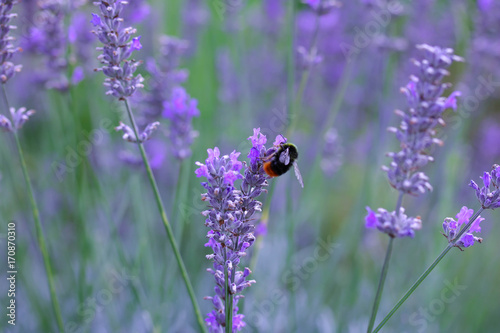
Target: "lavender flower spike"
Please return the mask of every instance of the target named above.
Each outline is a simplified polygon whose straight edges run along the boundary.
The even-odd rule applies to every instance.
[[[17,26],[9,25],[10,20],[18,15],[14,13],[10,13],[13,5],[18,2],[14,0],[0,0],[0,23],[1,27],[0,32],[0,80],[3,84],[13,77],[15,73],[20,71],[23,65],[16,65],[9,61],[15,53],[21,51],[21,48],[13,46],[12,41],[14,38],[8,35],[11,29],[16,29]]]
[[[484,186],[480,187],[471,179],[469,186],[473,188],[476,192],[476,196],[484,209],[494,209],[500,207],[500,165],[495,164],[492,169],[491,174],[485,171],[482,178]]]
[[[103,66],[95,70],[101,71],[107,76],[104,85],[108,87],[106,94],[112,95],[122,100],[130,96],[138,89],[143,87],[142,83],[144,80],[140,74],[136,76],[133,75],[140,63],[134,60],[128,60],[134,51],[142,48],[139,37],[132,38],[132,35],[136,33],[136,29],[131,27],[123,28],[122,25],[123,20],[120,16],[123,6],[127,4],[127,1],[111,0],[105,1],[101,0],[93,3],[101,9],[101,16],[93,13],[91,23],[97,28],[93,32],[104,46],[96,49],[103,52],[98,58]]]
[[[237,313],[238,309],[237,304],[243,290],[256,281],[246,279],[251,273],[250,269],[246,268],[242,271],[237,271],[241,258],[246,255],[246,251],[255,241],[255,226],[250,223],[256,212],[261,210],[262,203],[256,200],[268,184],[260,156],[266,154],[266,137],[260,133],[260,129],[254,129],[254,135],[249,138],[252,142],[252,147],[248,156],[250,160],[249,164],[237,161],[240,153],[234,151],[229,155],[220,156],[219,148],[208,149],[208,157],[204,164],[197,162],[198,168],[195,173],[199,177],[206,177],[208,181],[201,184],[208,191],[202,195],[202,200],[210,203],[210,209],[201,213],[207,217],[204,225],[211,228],[207,235],[209,241],[204,245],[212,248],[213,254],[207,255],[208,259],[213,260],[213,269],[207,270],[214,276],[216,284],[214,297],[204,297],[211,300],[215,308],[207,315],[206,322],[211,332],[223,332],[226,325],[226,316],[225,273],[227,269],[229,284],[228,289],[233,297],[233,331],[239,331],[246,325],[243,320],[243,315]],[[242,179],[240,190],[236,190],[235,183],[238,179]],[[244,165],[244,178],[239,172]]]
[[[190,147],[194,139],[198,136],[198,132],[193,130],[192,125],[192,117],[198,117],[200,113],[197,107],[197,100],[190,97],[183,87],[178,86],[173,89],[171,99],[164,102],[164,106],[163,117],[170,119],[169,136],[174,147],[175,157],[179,159],[185,159],[191,155]]]
[[[208,242],[204,245],[212,248],[213,254],[207,256],[208,260],[213,260],[213,269],[207,270],[213,274],[216,281],[215,296],[205,298],[212,300],[215,309],[208,315],[206,321],[211,332],[223,332],[226,322],[225,271],[227,267],[230,283],[228,287],[232,294],[238,293],[256,281],[241,280],[241,272],[236,272],[241,256],[245,255],[245,251],[254,241],[253,226],[242,222],[238,217],[238,199],[237,192],[234,186],[234,182],[242,177],[239,171],[242,167],[242,163],[237,160],[240,154],[234,151],[229,155],[220,156],[220,150],[216,147],[208,150],[208,157],[204,164],[196,162],[199,167],[195,172],[198,177],[206,177],[208,181],[201,184],[208,191],[202,195],[202,200],[209,202],[212,208],[201,213],[207,217],[205,225],[212,229],[207,233]],[[238,331],[245,325],[242,320],[243,316],[237,314],[237,303],[240,296],[236,294],[233,298],[233,330]],[[236,276],[240,276],[240,281],[236,281]],[[246,276],[251,272],[247,270]]]
[[[464,61],[461,57],[454,55],[452,49],[444,49],[437,47],[433,47],[424,44],[416,47],[426,51],[425,59],[413,62],[418,68],[417,75],[411,76],[410,81],[402,91],[406,94],[409,107],[407,112],[399,111],[395,112],[402,120],[399,128],[390,127],[389,131],[394,132],[401,143],[401,150],[397,153],[391,152],[387,155],[394,160],[389,167],[382,167],[387,172],[390,184],[400,192],[416,196],[432,189],[427,176],[422,172],[417,171],[434,159],[426,151],[435,144],[443,144],[440,140],[436,138],[434,128],[438,125],[445,125],[441,115],[448,108],[456,109],[456,96],[460,95],[459,91],[454,92],[447,98],[440,96],[450,85],[446,83],[441,83],[442,79],[449,74],[446,69],[455,61]]]
[[[417,68],[417,74],[410,77],[410,81],[402,91],[406,94],[408,105],[407,112],[397,110],[396,115],[402,118],[399,128],[391,127],[387,130],[395,133],[402,149],[398,152],[391,152],[387,154],[392,160],[391,165],[381,167],[386,172],[391,186],[399,191],[399,202],[395,211],[389,212],[379,207],[377,214],[368,207],[368,214],[365,219],[367,228],[376,228],[392,237],[413,237],[414,231],[421,228],[421,222],[419,217],[407,217],[401,204],[403,195],[407,194],[417,196],[433,189],[429,179],[420,169],[433,159],[429,152],[430,148],[436,144],[442,145],[441,140],[435,138],[435,127],[439,125],[445,125],[441,115],[448,108],[456,109],[456,96],[461,95],[457,90],[448,97],[441,96],[444,91],[450,84],[441,82],[448,73],[447,68],[455,61],[463,61],[463,59],[453,54],[453,50],[423,44],[416,47],[426,52],[423,60],[413,62]]]

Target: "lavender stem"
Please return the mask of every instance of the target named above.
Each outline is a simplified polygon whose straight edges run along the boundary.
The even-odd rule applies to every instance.
[[[381,299],[381,297],[383,290],[388,270],[389,264],[390,259],[392,252],[394,237],[390,237],[387,250],[382,269],[376,294],[369,323],[367,330],[367,333],[371,333],[372,328],[373,328],[376,317]]]
[[[371,333],[373,328],[378,311],[385,282],[389,266],[389,263],[392,252],[394,237],[390,236],[390,238],[386,254],[384,261],[382,270],[372,310],[369,323],[367,330],[367,333]],[[404,194],[403,192],[399,192],[398,200],[397,200],[395,212],[399,213],[402,205],[402,201]]]
[[[195,314],[201,332],[207,332],[194,292],[190,279],[173,234],[173,231],[170,225],[161,197],[156,181],[142,143],[139,140],[137,143],[139,148],[144,165],[145,165],[149,180],[154,193],[156,202],[161,215],[164,226],[181,273],[183,279],[187,289]],[[126,98],[124,101],[129,119],[136,137],[139,138],[138,128],[136,122]]]
[[[48,282],[53,310],[54,312],[59,330],[64,333],[64,326],[59,303],[57,298],[54,279],[50,257],[48,253],[47,247],[41,223],[38,206],[35,198],[33,189],[27,168],[22,148],[19,139],[17,131],[14,129],[13,133],[21,164],[22,172],[25,180],[25,184],[29,195],[30,203],[35,224],[36,234],[37,239],[40,251],[42,254]],[[8,100],[4,83],[2,86],[2,92],[5,103],[8,111],[10,107]]]
[[[485,209],[481,207],[474,215],[469,221],[467,225],[461,229],[453,241],[448,244],[448,245],[434,261],[409,289],[405,294],[399,301],[392,309],[389,313],[375,329],[373,332],[374,333],[378,332],[409,297],[438,264],[450,250],[454,247],[456,243],[461,237],[471,226],[474,221],[478,218],[480,213]]]

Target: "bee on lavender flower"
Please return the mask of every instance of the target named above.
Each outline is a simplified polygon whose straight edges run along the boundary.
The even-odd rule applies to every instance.
[[[264,170],[269,177],[277,177],[287,172],[291,167],[293,165],[296,176],[302,188],[304,187],[302,177],[296,160],[298,159],[298,149],[294,144],[290,143],[286,143],[286,139],[282,136],[283,140],[276,146],[270,149],[276,151],[272,152],[271,150],[270,154],[263,159],[264,163],[263,166]]]

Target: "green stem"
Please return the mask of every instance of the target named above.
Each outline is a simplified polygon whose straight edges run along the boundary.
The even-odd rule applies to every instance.
[[[380,277],[378,286],[375,298],[369,323],[367,333],[370,333],[374,325],[379,306],[388,270],[389,264],[390,259],[392,252],[394,237],[390,237],[386,254],[382,270]]]
[[[369,323],[367,330],[367,333],[369,333],[372,331],[378,311],[385,282],[388,270],[390,259],[392,252],[394,237],[390,236],[390,238],[386,254],[384,261],[382,270],[375,298]],[[397,200],[395,212],[399,217],[399,213],[401,206],[404,193],[400,192]]]
[[[392,316],[401,306],[417,288],[423,281],[431,272],[450,250],[454,247],[456,243],[466,231],[470,228],[472,224],[477,218],[484,209],[485,208],[480,208],[474,215],[470,220],[466,226],[462,228],[458,234],[441,253],[434,261],[426,270],[409,289],[405,294],[393,308],[389,313],[375,329],[373,333],[379,332],[380,330],[387,322]]]
[[[197,321],[201,331],[203,332],[207,332],[204,321],[201,314],[190,279],[173,234],[173,231],[170,225],[155,178],[151,168],[142,143],[138,141],[138,145],[143,162],[146,168],[147,175],[154,193],[155,198],[162,220],[164,226],[177,262],[183,279],[190,297]],[[125,99],[124,101],[130,122],[133,128],[136,138],[139,138],[137,125],[127,100]]]
[[[53,273],[52,271],[52,267],[45,240],[41,223],[38,206],[34,194],[33,189],[25,161],[24,155],[16,129],[14,129],[13,133],[21,164],[21,167],[29,197],[31,207],[35,224],[36,234],[37,239],[40,251],[41,251],[43,259],[47,277],[53,309],[60,332],[64,332],[64,326],[60,308],[56,293]],[[4,84],[2,84],[2,94],[8,111],[10,112],[10,108]]]
[[[174,194],[174,203],[172,207],[173,221],[177,221],[178,224],[180,224],[179,227],[180,231],[178,231],[177,239],[179,239],[179,244],[178,242],[179,247],[181,247],[182,239],[182,218],[180,222],[179,219],[179,210],[180,196],[181,186],[183,186],[184,185],[182,181],[183,167],[183,162],[182,160],[179,164],[178,177],[177,176],[176,190]]]

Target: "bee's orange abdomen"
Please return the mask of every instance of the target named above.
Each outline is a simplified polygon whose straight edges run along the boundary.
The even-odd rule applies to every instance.
[[[272,170],[271,166],[271,162],[265,162],[263,166],[265,173],[271,177],[276,177],[280,175],[273,170]]]

